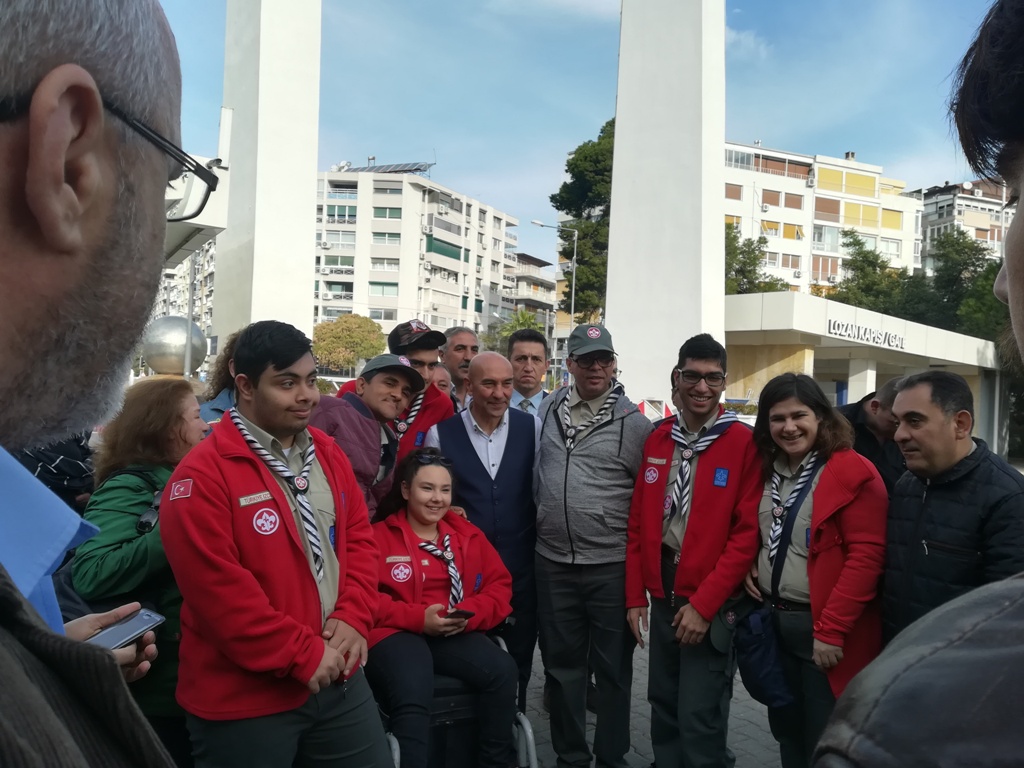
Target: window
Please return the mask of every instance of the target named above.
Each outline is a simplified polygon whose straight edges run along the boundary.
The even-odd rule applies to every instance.
[[[751,170],[753,167],[753,154],[737,150],[725,149],[725,162],[727,167],[741,168]]]
[[[877,250],[877,237],[869,235],[863,235],[858,233],[864,243],[865,247],[870,250]]]
[[[354,265],[354,256],[348,255],[343,255],[331,252],[323,254],[322,265],[326,267],[341,267],[348,268],[346,274],[352,274],[353,270],[351,269]]]
[[[371,270],[388,271],[399,271],[400,265],[399,259],[383,258],[371,258]]]
[[[474,302],[474,311],[477,313],[483,313],[483,299],[476,299]]]
[[[765,255],[764,263],[766,266],[777,267],[779,264],[779,254],[775,252],[766,252]]]
[[[783,224],[783,236],[785,239],[798,240],[804,240],[804,233],[802,225],[790,224]]]
[[[486,225],[488,212],[483,209],[478,209],[478,220],[481,225]]]
[[[839,278],[840,260],[836,257],[812,256],[812,269],[811,280],[818,282],[836,282]]]
[[[335,319],[341,316],[352,314],[352,308],[328,307],[323,307],[323,319]]]
[[[459,247],[436,238],[432,235],[426,235],[426,251],[432,253],[436,253],[456,260],[460,260],[461,250]]]
[[[882,209],[882,228],[901,230],[903,226],[903,212],[898,210]]]
[[[819,167],[817,174],[817,187],[821,190],[839,192],[843,192],[843,175],[842,171],[828,168]]]
[[[725,186],[725,195],[726,199],[737,200],[742,200],[742,185],[726,183]]]
[[[777,191],[765,189],[762,192],[762,203],[767,205],[778,206],[781,204],[781,193]]]
[[[725,217],[725,221],[726,225],[731,225],[737,228],[741,227],[742,217],[727,214]]]
[[[840,249],[840,229],[837,227],[818,225],[814,225],[813,234],[813,251],[832,253],[839,253]]]
[[[803,209],[803,205],[804,197],[801,195],[790,193],[786,193],[784,200],[784,207],[792,209],[801,210]]]
[[[819,197],[815,197],[814,202],[814,215],[815,219],[837,223],[840,223],[840,210],[841,202],[837,199]]]
[[[785,269],[800,269],[801,256],[797,255],[787,254],[782,254],[780,264],[781,267]]]
[[[324,235],[326,242],[330,243],[333,248],[338,248],[348,250],[355,249],[356,233],[353,231],[326,231]]]
[[[397,320],[396,309],[376,308],[369,308],[369,315],[370,319],[380,321],[392,321]]]
[[[401,219],[401,213],[402,209],[399,207],[374,207],[374,219]]]
[[[369,296],[375,296],[398,297],[398,283],[374,282],[369,282]]]
[[[374,232],[372,242],[376,245],[400,245],[401,239],[400,233],[388,233]]]
[[[850,172],[845,173],[845,191],[849,194],[854,194],[866,197],[876,197],[876,189],[875,178],[872,176]]]
[[[328,293],[333,293],[336,298],[344,298],[351,299],[353,292],[353,283],[349,282],[342,282],[324,281],[324,291]]]
[[[847,202],[844,205],[844,210],[843,223],[847,225],[870,227],[877,228],[879,224],[879,207],[872,205]]]
[[[761,224],[761,233],[764,235],[779,236],[780,232],[780,226],[779,222],[764,220]]]
[[[336,205],[327,205],[327,218],[326,223],[330,224],[335,223],[356,223],[357,210],[356,206]]]
[[[900,259],[901,253],[901,240],[882,238],[881,241],[880,253],[885,257],[891,261],[894,261]]]
[[[478,244],[483,244],[484,242],[484,233],[482,232],[478,232],[477,235],[477,240]]]
[[[494,226],[500,233],[503,221],[500,217],[494,216],[493,220]]]
[[[381,180],[374,182],[373,192],[376,194],[388,194],[392,195],[396,194],[400,195],[402,193],[403,183],[400,181],[387,181]]]
[[[915,241],[914,246],[914,253],[913,260],[914,266],[921,266],[921,241]]]

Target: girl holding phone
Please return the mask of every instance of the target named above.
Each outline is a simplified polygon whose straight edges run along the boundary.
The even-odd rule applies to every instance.
[[[511,578],[494,548],[479,529],[450,510],[452,487],[450,464],[436,449],[422,449],[409,454],[398,466],[395,485],[378,509],[374,531],[380,552],[379,605],[377,623],[369,638],[370,650],[366,673],[375,692],[390,714],[390,729],[400,744],[402,768],[425,768],[428,763],[429,714],[435,671],[464,681],[479,693],[479,765],[483,768],[508,768],[516,763],[513,735],[519,669],[510,656],[484,634],[511,614]]]
[[[761,393],[753,436],[762,459],[765,485],[759,510],[761,549],[744,586],[755,600],[771,602],[773,627],[778,641],[783,675],[796,702],[787,707],[769,708],[769,724],[780,748],[782,768],[806,768],[835,703],[848,682],[881,651],[881,627],[877,592],[884,565],[887,506],[886,488],[874,466],[852,450],[853,429],[832,406],[821,389],[809,376],[787,373],[770,380]]]

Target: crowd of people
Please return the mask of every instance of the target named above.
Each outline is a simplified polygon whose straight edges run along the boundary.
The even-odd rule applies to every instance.
[[[677,414],[654,425],[630,400],[616,376],[616,350],[608,327],[590,322],[573,329],[566,349],[572,385],[545,392],[548,340],[535,331],[516,331],[504,350],[484,351],[472,328],[431,329],[415,318],[394,328],[387,345],[336,398],[320,396],[310,340],[294,326],[266,320],[244,327],[225,344],[202,405],[187,380],[154,377],[121,391],[127,357],[149,316],[162,259],[165,184],[197,163],[180,149],[180,69],[173,37],[156,0],[7,0],[0,10],[0,227],[0,444],[0,516],[0,764],[16,766],[391,766],[381,711],[400,745],[402,768],[428,765],[434,672],[456,677],[478,693],[479,767],[516,765],[511,722],[523,707],[537,646],[545,669],[553,746],[560,766],[625,766],[631,741],[630,696],[636,647],[648,650],[651,740],[657,766],[731,766],[727,725],[736,669],[753,696],[766,705],[782,766],[1011,765],[1021,746],[1013,720],[1024,670],[1017,630],[1024,604],[1024,476],[973,436],[975,402],[965,379],[940,369],[898,378],[840,412],[806,374],[782,373],[763,386],[752,430],[722,405],[729,360],[721,342],[703,333],[683,341],[669,375]],[[970,165],[1020,189],[1024,144],[1024,2],[996,0],[959,69],[952,111]],[[1023,246],[1014,224],[997,286],[1024,347]],[[164,617],[158,628],[111,650],[86,641],[144,608]],[[113,411],[94,458],[88,455],[86,430]],[[597,727],[588,741],[585,710],[592,676]]]

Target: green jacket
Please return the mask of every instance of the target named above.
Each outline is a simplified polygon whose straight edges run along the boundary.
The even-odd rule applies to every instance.
[[[150,476],[151,482],[132,474],[114,475],[97,487],[89,501],[83,518],[99,527],[100,532],[77,548],[72,564],[73,583],[76,590],[86,600],[123,598],[123,602],[145,601],[167,619],[157,630],[158,657],[145,677],[129,686],[143,712],[151,716],[172,716],[184,714],[175,699],[179,656],[181,595],[175,583],[161,542],[159,524],[148,534],[139,534],[136,530],[138,519],[152,504],[155,489],[162,490],[172,474],[173,467],[133,465],[132,469],[142,470]]]

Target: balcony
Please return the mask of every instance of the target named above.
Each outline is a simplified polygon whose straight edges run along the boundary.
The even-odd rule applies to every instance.
[[[352,301],[354,297],[352,292],[321,292],[321,297],[326,301]]]
[[[353,225],[357,223],[356,217],[326,217],[326,224],[349,224]],[[321,217],[317,216],[317,222],[321,223]]]
[[[327,199],[344,200],[357,200],[357,194],[355,190],[328,190],[325,196]]]
[[[505,251],[503,254],[504,259],[509,262],[513,264],[518,264],[518,259],[517,255],[513,252],[509,251]]]
[[[518,236],[514,233],[506,230],[505,234],[505,238],[507,242],[514,243],[518,243]]]

